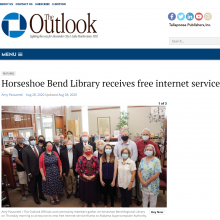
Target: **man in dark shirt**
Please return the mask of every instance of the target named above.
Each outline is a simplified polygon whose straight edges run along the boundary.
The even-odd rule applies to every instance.
[[[27,147],[28,146],[24,144],[24,139],[22,135],[18,135],[17,140],[17,144],[14,148],[12,157],[13,157],[16,163],[17,173],[22,194],[22,200],[25,201],[27,199],[25,194],[25,190],[24,188],[25,186],[28,182],[28,177],[24,167],[22,156],[22,152],[25,147]]]
[[[60,152],[64,149],[66,149],[66,147],[60,144],[60,137],[59,136],[55,136],[54,139],[53,152],[54,150],[57,154],[58,152],[59,157],[60,156]]]
[[[60,139],[60,144],[63,145],[64,137],[64,135],[62,134],[59,135]]]
[[[86,131],[82,133],[82,142],[76,144],[75,148],[74,159],[74,169],[76,168],[76,164],[78,160],[79,157],[83,155],[83,149],[85,145],[91,145],[93,148],[93,152],[97,151],[96,150],[96,144],[94,142],[88,141],[89,137],[88,132],[86,132]]]
[[[43,151],[41,147],[37,145],[36,144],[35,138],[32,136],[31,137],[30,135],[29,140],[30,145],[25,148],[22,153],[23,161],[26,173],[27,173],[30,179],[31,192],[34,200],[36,204],[40,205],[42,203],[38,200],[40,199],[44,201],[47,201],[46,196],[45,198],[42,192],[42,178],[39,167],[39,158]]]

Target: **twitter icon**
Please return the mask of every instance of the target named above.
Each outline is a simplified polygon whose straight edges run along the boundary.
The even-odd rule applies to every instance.
[[[181,12],[182,13],[178,13],[177,17],[179,21],[180,20],[181,21],[185,19],[185,14]]]

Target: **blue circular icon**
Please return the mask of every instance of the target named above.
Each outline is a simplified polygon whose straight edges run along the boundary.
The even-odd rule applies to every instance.
[[[186,19],[190,21],[194,19],[194,14],[192,13],[187,13],[186,15]]]
[[[23,35],[27,27],[27,23],[25,19],[21,14],[15,13],[10,13],[5,16],[2,22],[2,29],[4,33],[8,36],[12,38],[17,38]]]
[[[171,13],[168,14],[168,19],[171,20],[171,21],[176,19],[176,14],[171,12]]]
[[[177,19],[181,21],[185,19],[185,14],[181,12],[182,13],[178,13],[177,18]]]

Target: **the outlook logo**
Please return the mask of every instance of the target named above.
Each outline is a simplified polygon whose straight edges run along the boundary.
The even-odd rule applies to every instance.
[[[168,15],[168,19],[171,20],[171,21],[176,19],[176,14],[174,13],[169,13]]]
[[[8,36],[12,38],[17,38],[23,35],[27,27],[27,23],[25,19],[21,14],[15,13],[10,13],[5,16],[2,22],[2,29],[4,33]]]

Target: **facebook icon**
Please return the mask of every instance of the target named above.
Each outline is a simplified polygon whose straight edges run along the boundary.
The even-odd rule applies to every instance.
[[[168,14],[168,19],[172,21],[176,19],[176,17],[175,13],[172,13],[172,12]]]

